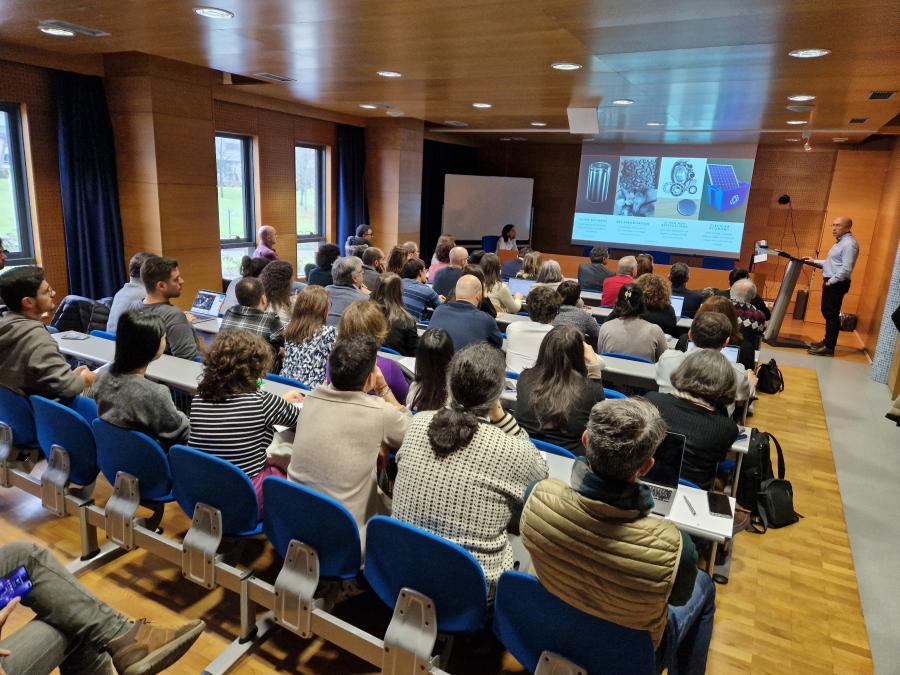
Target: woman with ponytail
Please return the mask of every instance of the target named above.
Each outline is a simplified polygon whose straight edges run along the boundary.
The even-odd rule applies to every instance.
[[[510,523],[517,522],[527,486],[548,476],[547,464],[515,419],[501,407],[499,399],[505,384],[505,358],[501,351],[486,343],[476,343],[455,354],[448,368],[449,405],[438,410],[421,412],[414,417],[396,457],[398,471],[393,494],[393,516],[457,543],[471,552],[483,567],[488,583],[488,596],[493,597],[495,584],[502,572],[513,568],[514,558],[507,531]]]

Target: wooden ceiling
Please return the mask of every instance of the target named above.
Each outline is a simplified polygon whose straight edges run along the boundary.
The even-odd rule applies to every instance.
[[[248,77],[264,71],[296,79],[288,84],[240,84],[235,87],[336,112],[361,116],[384,116],[388,110],[363,111],[358,105],[372,102],[440,127],[447,119],[467,122],[466,132],[494,132],[491,136],[552,140],[568,129],[567,107],[590,107],[598,109],[602,140],[686,142],[733,141],[762,136],[763,142],[780,142],[810,130],[814,142],[832,142],[833,136],[858,141],[877,131],[900,111],[900,93],[887,101],[867,101],[870,90],[900,90],[900,11],[896,0],[754,0],[742,3],[717,0],[392,0],[202,0],[235,13],[233,20],[207,19],[192,13],[192,3],[181,0],[33,0],[0,3],[0,42],[70,55],[139,51]],[[106,31],[107,37],[54,38],[37,31],[38,22],[52,18]],[[796,114],[785,109],[791,94],[816,94],[813,112]],[[790,49],[827,47],[833,54],[819,59],[793,59],[786,54]],[[585,65],[579,72],[558,72],[549,66],[561,60]],[[390,80],[376,76],[376,70],[400,71],[404,77]],[[616,98],[632,98],[636,104],[619,108],[609,103]],[[480,100],[493,104],[490,110],[477,110],[470,105]],[[788,119],[808,119],[805,127],[785,126]],[[851,117],[868,118],[864,124],[849,125]],[[547,123],[541,132],[530,126],[535,121]],[[665,127],[648,127],[647,122],[662,122]]]

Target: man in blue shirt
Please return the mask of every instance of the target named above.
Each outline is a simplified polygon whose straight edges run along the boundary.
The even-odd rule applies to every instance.
[[[814,260],[808,256],[803,259],[821,267],[823,272],[823,285],[821,303],[821,311],[825,321],[825,338],[820,342],[811,344],[808,352],[813,355],[833,356],[840,328],[840,312],[843,299],[850,287],[850,278],[859,254],[859,244],[850,231],[852,227],[852,219],[848,217],[840,217],[835,219],[832,225],[832,234],[837,239],[824,260]]]
[[[471,344],[484,341],[501,348],[503,340],[495,320],[478,308],[482,300],[483,287],[481,281],[473,275],[465,275],[456,283],[455,300],[441,305],[435,310],[429,325],[433,329],[442,328],[447,331],[453,343],[456,352]]]
[[[417,257],[406,261],[401,271],[403,291],[403,301],[407,309],[417,321],[421,320],[426,307],[436,308],[443,302],[444,298],[440,296],[429,286],[425,282],[427,278],[425,271],[424,263]]]

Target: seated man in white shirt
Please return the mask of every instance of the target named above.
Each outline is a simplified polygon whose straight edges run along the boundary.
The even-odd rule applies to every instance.
[[[563,297],[552,287],[535,285],[528,295],[527,306],[531,320],[513,322],[508,325],[506,350],[507,360],[507,370],[518,373],[533,366],[537,358],[541,343],[545,335],[554,327],[553,322],[559,312]]]
[[[727,345],[732,329],[731,323],[725,315],[714,312],[705,312],[694,319],[688,335],[691,342],[698,348],[715,349],[720,351]],[[688,353],[673,349],[667,349],[660,357],[656,365],[656,381],[661,393],[673,393],[674,389],[671,383],[671,375],[681,364]],[[736,376],[736,402],[748,401],[756,381],[755,373],[738,363],[732,363]]]

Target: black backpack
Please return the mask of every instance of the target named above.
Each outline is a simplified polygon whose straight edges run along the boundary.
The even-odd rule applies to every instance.
[[[757,373],[758,381],[756,387],[757,391],[768,394],[775,394],[784,390],[784,379],[782,374],[776,363],[775,359],[771,359],[768,363],[762,364],[758,368]]]
[[[749,449],[742,463],[741,475],[736,497],[737,503],[751,512],[752,532],[763,533],[770,527],[781,527],[797,522],[801,516],[793,510],[793,493],[791,483],[784,479],[786,471],[783,452],[779,442],[773,435],[752,428]],[[776,479],[771,460],[771,447],[774,444],[776,450],[778,474]]]

